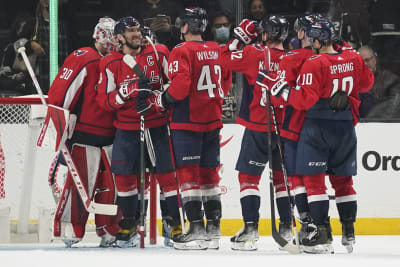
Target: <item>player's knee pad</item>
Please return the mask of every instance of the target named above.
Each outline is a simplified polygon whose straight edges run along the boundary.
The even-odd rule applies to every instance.
[[[136,175],[131,175],[115,174],[115,182],[117,190],[117,194],[122,197],[136,195],[138,194],[138,183],[137,185],[138,176]]]
[[[250,175],[245,173],[239,172],[238,176],[240,185],[240,197],[242,198],[246,196],[252,195],[259,196],[259,183],[261,176]]]
[[[286,187],[284,179],[283,172],[281,171],[273,170],[273,182],[276,194],[277,194],[278,197],[278,194],[282,196],[288,196],[286,192]]]
[[[197,165],[190,165],[188,166],[181,166],[177,167],[177,175],[180,186],[182,197],[184,204],[189,201],[201,201],[201,193],[199,181],[199,166]]]
[[[353,181],[352,176],[345,176],[329,175],[329,179],[332,186],[335,191],[335,196],[337,199],[343,197],[349,196],[356,195],[356,192],[353,186]]]
[[[175,176],[174,172],[170,172],[166,173],[162,173],[152,174],[157,180],[159,184],[161,190],[164,194],[164,196],[168,196],[172,194],[176,195],[177,187],[177,181],[175,180]]]
[[[219,186],[220,177],[219,176],[216,168],[200,168],[200,187],[202,195],[203,202],[211,201],[215,201],[219,202],[220,200],[220,196],[221,192]]]
[[[309,176],[303,176],[303,180],[306,190],[308,197],[308,202],[320,201],[325,200],[329,200],[328,196],[326,192],[325,178],[325,174],[315,174],[317,175]]]

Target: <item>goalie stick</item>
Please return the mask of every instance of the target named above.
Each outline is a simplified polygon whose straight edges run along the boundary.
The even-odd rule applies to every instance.
[[[82,180],[77,168],[73,161],[69,148],[62,143],[60,149],[61,153],[64,158],[71,175],[73,181],[76,187],[78,193],[86,210],[90,213],[102,214],[107,215],[117,215],[117,205],[96,203],[90,198],[86,189],[83,185]],[[35,86],[35,88],[39,95],[41,99],[43,105],[47,106],[44,96],[31,65],[27,56],[25,52],[25,47],[19,47],[18,51],[21,55]]]
[[[272,150],[272,138],[271,133],[272,129],[271,118],[271,106],[269,91],[266,91],[266,99],[267,105],[266,103],[267,117],[267,141],[268,147],[267,147],[269,170],[269,175],[270,201],[271,223],[272,236],[275,241],[285,250],[292,254],[300,254],[299,243],[298,241],[296,246],[291,243],[287,241],[281,236],[277,230],[276,226],[275,217],[275,198],[273,181]],[[268,48],[264,46],[264,59],[265,69],[269,71],[270,61],[270,52]],[[285,183],[288,190],[287,179],[285,179]],[[291,214],[294,221],[293,215],[293,208]]]
[[[186,234],[185,224],[184,219],[183,207],[180,193],[179,184],[177,176],[175,162],[176,162],[175,158],[175,154],[173,149],[173,145],[171,135],[168,116],[167,117],[167,128],[169,137],[170,147],[173,158],[172,157],[173,162],[173,166],[175,170],[174,173],[175,180],[177,187],[177,195],[179,211],[180,216],[180,220],[182,228],[182,234]],[[156,62],[159,70],[160,78],[160,82],[163,89],[163,84],[164,86],[162,75],[162,69],[160,63],[159,56],[155,46],[152,40],[147,35],[146,38],[148,42],[149,42],[153,49],[156,57]]]

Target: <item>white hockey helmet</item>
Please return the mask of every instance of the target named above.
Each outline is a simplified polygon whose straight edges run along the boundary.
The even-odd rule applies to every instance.
[[[115,37],[114,32],[115,21],[111,18],[105,17],[104,18],[100,18],[98,23],[95,27],[93,35],[93,38],[105,48],[107,54],[111,52],[116,51],[118,48],[118,43]]]

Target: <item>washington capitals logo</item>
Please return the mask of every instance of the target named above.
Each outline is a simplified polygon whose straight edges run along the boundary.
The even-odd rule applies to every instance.
[[[74,53],[75,56],[81,56],[87,53],[89,51],[85,50],[78,50],[80,49],[74,51]]]

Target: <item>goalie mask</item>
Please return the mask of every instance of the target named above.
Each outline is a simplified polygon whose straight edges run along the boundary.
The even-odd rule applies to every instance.
[[[106,52],[106,54],[110,53],[117,50],[118,44],[114,35],[114,31],[115,21],[111,18],[100,18],[98,23],[95,27],[93,35],[93,37],[96,41],[102,45]]]

